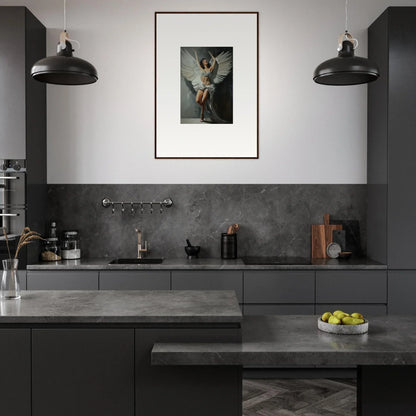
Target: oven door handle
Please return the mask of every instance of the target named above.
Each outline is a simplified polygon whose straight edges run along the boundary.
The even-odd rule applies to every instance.
[[[18,213],[0,213],[0,217],[16,217],[21,215]]]

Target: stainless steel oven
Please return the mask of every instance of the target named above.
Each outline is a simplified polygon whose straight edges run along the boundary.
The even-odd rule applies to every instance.
[[[24,160],[0,160],[0,224],[2,228],[0,235],[0,259],[6,258],[7,250],[4,239],[3,232],[3,228],[7,230],[8,237],[12,246],[25,225],[27,204],[26,203],[26,168]]]

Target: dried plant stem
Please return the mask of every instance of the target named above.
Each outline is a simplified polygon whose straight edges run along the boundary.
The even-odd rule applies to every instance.
[[[7,231],[5,227],[3,227],[3,232],[5,239],[8,252],[10,263],[12,259],[9,245],[9,240],[7,235]]]
[[[36,240],[43,240],[43,239],[38,232],[32,231],[31,231],[29,227],[25,227],[22,232],[20,236],[17,248],[15,254],[14,258],[17,259],[20,251],[23,247],[27,245]]]

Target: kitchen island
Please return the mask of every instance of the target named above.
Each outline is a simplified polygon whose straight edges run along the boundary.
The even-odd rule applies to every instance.
[[[87,416],[94,415],[107,416],[214,415],[218,416],[241,415],[241,366],[151,367],[151,351],[155,342],[239,343],[241,339],[241,314],[235,293],[228,291],[23,291],[21,301],[0,301],[0,354],[2,358],[2,376],[0,380],[0,395],[3,414],[18,416]]]
[[[368,334],[358,335],[336,335],[323,332],[317,329],[317,317],[300,316],[269,316],[245,317],[243,323],[243,338],[241,343],[222,343],[214,344],[192,343],[181,344],[173,343],[156,343],[152,351],[152,365],[157,366],[228,366],[242,365],[246,368],[268,369],[285,367],[292,368],[329,366],[333,368],[357,368],[357,408],[359,416],[410,416],[415,414],[416,400],[414,393],[414,380],[416,376],[416,322],[414,318],[405,316],[369,318],[370,325]]]

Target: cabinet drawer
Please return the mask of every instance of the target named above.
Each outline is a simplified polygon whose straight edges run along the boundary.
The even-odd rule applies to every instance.
[[[98,272],[92,271],[27,271],[27,289],[30,290],[98,290]]]
[[[374,303],[387,304],[387,271],[317,271],[316,276],[316,303],[354,303],[359,304]]]
[[[99,279],[99,286],[100,290],[170,290],[170,271],[106,271],[100,272]]]
[[[416,304],[415,300],[416,296],[416,271],[389,271],[388,276],[388,310],[389,314],[416,314]]]
[[[333,312],[336,310],[341,310],[345,312],[350,314],[356,312],[362,313],[365,317],[366,315],[373,316],[387,315],[387,308],[385,304],[340,304],[322,304],[316,305],[316,314],[319,315],[323,314],[325,312]]]
[[[315,302],[315,273],[307,271],[251,271],[249,272],[244,272],[244,303],[251,303],[258,304],[267,303],[271,304],[284,303],[302,303],[306,304]]]
[[[26,271],[24,270],[18,270],[18,275],[20,287],[21,290],[25,290],[27,289],[26,278]]]
[[[283,304],[245,304],[244,307],[244,315],[313,315],[315,312],[314,304],[297,304],[293,305]]]
[[[242,272],[236,271],[174,271],[172,274],[172,290],[235,290],[239,302],[242,303],[243,295],[243,279]]]

